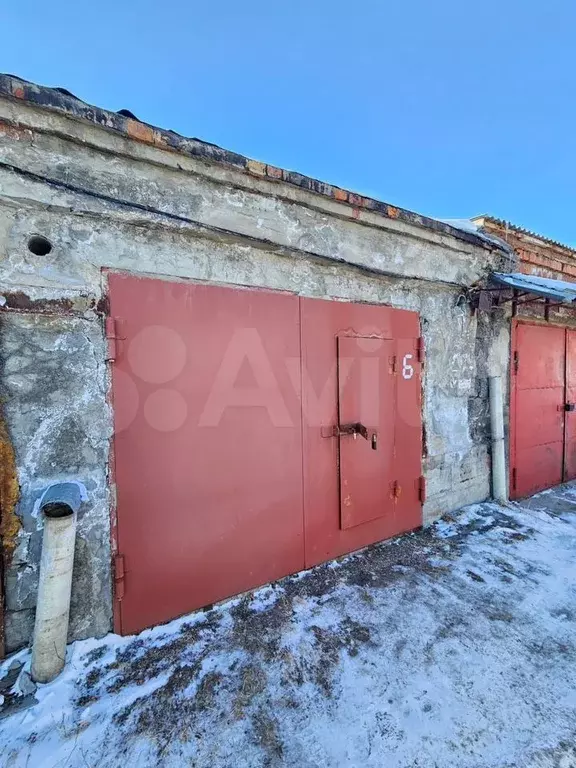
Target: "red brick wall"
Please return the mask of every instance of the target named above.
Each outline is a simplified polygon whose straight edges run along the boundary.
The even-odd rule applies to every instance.
[[[569,248],[544,241],[534,236],[512,230],[498,223],[486,219],[477,222],[486,232],[496,235],[507,242],[515,250],[519,257],[519,268],[521,272],[550,278],[576,282],[576,252]]]

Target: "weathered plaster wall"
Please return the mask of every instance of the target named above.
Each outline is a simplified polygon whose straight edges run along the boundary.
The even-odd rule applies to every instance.
[[[462,286],[480,279],[503,259],[503,253],[365,212],[358,219],[352,209],[299,190],[240,175],[184,157],[180,172],[175,167],[175,156],[54,115],[0,100],[0,113],[19,125],[0,125],[0,161],[92,191],[85,195],[0,166],[0,281],[7,300],[0,342],[7,421],[16,450],[22,496],[17,512],[24,523],[7,581],[9,647],[27,642],[32,626],[40,535],[33,502],[47,482],[71,476],[85,483],[91,494],[80,519],[71,638],[103,633],[110,627],[110,558],[107,462],[112,423],[106,399],[106,364],[101,322],[94,309],[103,296],[103,268],[206,281],[287,290],[307,296],[382,303],[419,311],[427,350],[424,393],[426,445],[425,472],[428,482],[427,521],[450,509],[486,498],[489,493],[488,443],[485,420],[487,372],[506,374],[509,338],[507,327],[482,329],[463,299]],[[33,256],[27,249],[28,237],[36,232],[48,237],[54,246],[46,257]],[[98,195],[120,198],[142,206],[120,205]],[[169,212],[192,221],[177,220],[149,209]],[[366,266],[383,274],[367,274]]]
[[[1,158],[3,162],[72,186],[193,220],[196,234],[212,227],[212,237],[223,239],[230,233],[260,240],[262,244],[333,259],[342,259],[395,274],[467,285],[483,276],[489,263],[496,258],[493,251],[447,235],[346,205],[282,183],[253,177],[239,171],[155,148],[62,116],[0,98],[0,136],[3,140]],[[110,204],[88,197],[62,193],[59,203],[75,210],[110,210]],[[35,198],[50,203],[54,191],[40,185],[34,192]],[[131,208],[131,217],[149,221],[147,211]],[[9,189],[12,185],[9,172],[2,170],[2,184]]]
[[[47,484],[63,479],[77,479],[85,484],[89,497],[79,513],[70,632],[71,637],[103,634],[109,629],[111,614],[109,528],[107,477],[107,462],[110,419],[106,402],[106,386],[103,339],[99,323],[94,319],[12,313],[3,313],[0,331],[0,356],[2,360],[2,393],[5,403],[5,413],[17,459],[21,495],[18,511],[22,524],[6,575],[6,642],[8,650],[28,642],[33,626],[42,530],[35,504]]]

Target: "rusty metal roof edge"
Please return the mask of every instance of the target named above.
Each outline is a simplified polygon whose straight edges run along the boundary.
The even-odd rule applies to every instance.
[[[558,299],[563,302],[568,303],[573,303],[576,299],[576,283],[547,278],[521,273],[499,273],[495,272],[491,274],[491,278],[499,284],[525,291],[542,297]]]
[[[351,206],[376,213],[390,219],[397,220],[437,232],[485,249],[505,251],[504,247],[489,241],[481,235],[459,229],[441,221],[355,193],[313,178],[257,161],[196,138],[188,138],[169,130],[159,128],[126,115],[126,110],[122,110],[123,114],[106,110],[89,104],[76,97],[65,89],[37,85],[13,75],[0,73],[0,94],[35,106],[62,112],[141,142],[194,157],[231,166],[252,176],[286,183]]]
[[[576,253],[576,248],[565,244],[561,242],[522,227],[514,224],[506,220],[495,217],[488,214],[481,214],[471,218],[471,221],[475,222],[481,219],[489,222],[498,226],[506,228],[514,232],[536,238],[537,239],[548,244],[555,246],[571,253]]]

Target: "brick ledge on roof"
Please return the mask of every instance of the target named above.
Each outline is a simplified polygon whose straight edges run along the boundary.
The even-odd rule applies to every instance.
[[[510,222],[487,214],[472,217],[471,221],[475,223],[486,222],[495,226],[509,230],[516,233],[534,238],[542,242],[556,247],[574,254],[576,254],[576,248],[565,244],[553,239],[514,224]]]

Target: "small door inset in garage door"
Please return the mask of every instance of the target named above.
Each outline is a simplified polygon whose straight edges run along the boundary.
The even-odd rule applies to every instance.
[[[360,525],[384,515],[394,492],[391,488],[394,439],[394,381],[392,364],[394,344],[391,340],[367,337],[338,337],[338,380],[339,400],[338,404],[339,422],[338,427],[339,449],[340,502],[341,528],[345,529]]]

